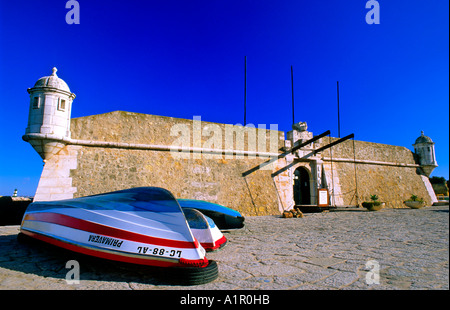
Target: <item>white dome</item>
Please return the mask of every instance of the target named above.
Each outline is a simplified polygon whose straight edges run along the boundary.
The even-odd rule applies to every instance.
[[[56,88],[70,93],[70,89],[65,81],[60,78],[56,75],[57,68],[55,66],[52,70],[52,75],[48,76],[41,77],[35,84],[33,88],[40,88],[47,87]]]
[[[423,143],[434,144],[431,138],[427,136],[424,135],[424,131],[422,131],[421,134],[421,136],[416,139],[415,144]]]

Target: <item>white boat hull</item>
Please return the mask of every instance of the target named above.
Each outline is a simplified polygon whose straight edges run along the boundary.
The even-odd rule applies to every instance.
[[[52,202],[37,202],[30,205],[24,215],[21,227],[21,232],[26,235],[76,252],[114,260],[132,263],[165,267],[180,266],[204,267],[208,265],[204,249],[189,227],[183,212],[175,199],[168,191],[158,188],[138,188],[82,198]]]

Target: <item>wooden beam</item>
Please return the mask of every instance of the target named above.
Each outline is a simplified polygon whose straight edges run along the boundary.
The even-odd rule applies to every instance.
[[[296,145],[287,151],[279,155],[275,158],[270,159],[264,162],[259,165],[254,167],[249,170],[245,171],[242,175],[244,177],[262,168],[267,165],[271,164],[279,159],[283,158],[301,148],[313,142],[318,140],[323,137],[330,134],[330,130],[327,130],[327,131],[304,142]]]

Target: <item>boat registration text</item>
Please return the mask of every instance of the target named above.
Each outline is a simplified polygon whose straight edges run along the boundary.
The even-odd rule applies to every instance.
[[[180,250],[167,250],[163,248],[156,248],[156,247],[152,249],[148,247],[140,247],[142,246],[137,247],[138,254],[146,254],[163,256],[176,257],[180,258],[182,253],[182,251]]]

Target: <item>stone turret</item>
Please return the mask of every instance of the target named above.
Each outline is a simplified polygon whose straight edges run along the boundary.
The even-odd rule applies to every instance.
[[[422,170],[427,177],[429,177],[434,169],[438,166],[436,161],[434,143],[430,137],[424,135],[423,130],[420,137],[418,137],[413,145],[416,154],[417,154],[419,162]]]
[[[65,144],[63,139],[70,139],[70,122],[72,102],[75,96],[70,90],[66,82],[57,76],[57,69],[53,67],[51,76],[45,76],[39,79],[32,88],[26,89],[30,95],[30,103],[28,123],[23,140],[29,142],[42,158],[45,161],[60,151]]]

